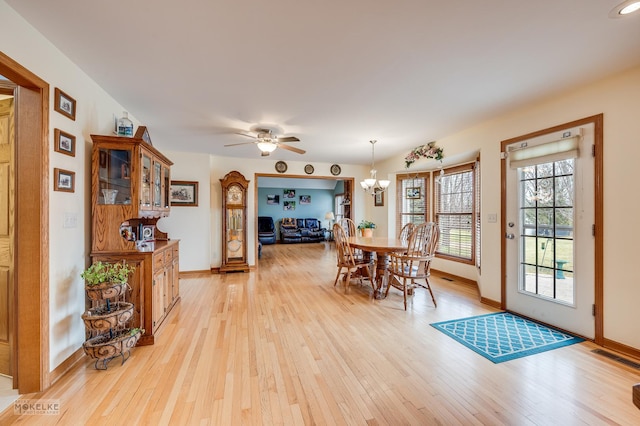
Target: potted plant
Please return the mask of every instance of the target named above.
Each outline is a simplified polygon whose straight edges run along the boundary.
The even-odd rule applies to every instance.
[[[357,227],[363,237],[367,237],[369,238],[373,236],[373,231],[376,227],[375,223],[366,220],[362,220]]]
[[[80,274],[85,281],[85,288],[87,295],[93,302],[93,306],[82,315],[89,337],[83,344],[84,351],[90,357],[95,359],[95,369],[106,369],[108,361],[120,355],[124,364],[130,353],[130,349],[135,346],[144,331],[138,328],[129,329],[124,326],[133,318],[134,304],[124,301],[125,291],[128,285],[129,275],[135,270],[134,266],[129,265],[124,261],[116,263],[110,263],[97,261]]]
[[[125,290],[127,286],[129,274],[135,270],[134,266],[129,265],[124,261],[116,263],[109,263],[98,261],[89,266],[86,270],[81,273],[81,277],[85,280],[85,289],[88,297],[92,300],[98,300],[111,299],[120,296]]]

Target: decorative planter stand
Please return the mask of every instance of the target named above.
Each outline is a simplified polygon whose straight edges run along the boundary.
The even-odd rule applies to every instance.
[[[94,365],[97,370],[107,370],[107,364],[114,358],[122,357],[122,365],[130,356],[130,349],[136,345],[142,334],[141,329],[130,329],[125,327],[133,315],[134,305],[124,301],[127,284],[113,283],[106,283],[98,286],[86,286],[86,294],[93,302],[95,306],[87,310],[82,316],[89,337],[83,344],[84,352],[91,358],[96,360]]]

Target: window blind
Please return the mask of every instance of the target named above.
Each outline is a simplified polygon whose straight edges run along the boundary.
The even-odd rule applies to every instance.
[[[437,202],[436,207],[436,219],[440,232],[440,237],[436,253],[446,257],[456,258],[471,263],[475,261],[475,255],[477,220],[475,213],[476,208],[475,201],[476,197],[475,176],[474,172],[475,164],[472,163],[443,170],[444,174],[440,179],[440,183],[436,187]]]
[[[401,228],[408,223],[420,224],[428,221],[429,213],[429,204],[430,194],[428,185],[430,173],[426,172],[411,174],[400,174],[396,176],[396,235],[400,235]]]

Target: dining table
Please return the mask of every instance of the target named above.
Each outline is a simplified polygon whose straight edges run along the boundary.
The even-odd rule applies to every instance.
[[[373,260],[372,253],[375,253],[375,271],[373,275],[376,289],[374,295],[376,299],[384,298],[388,265],[389,265],[389,254],[396,252],[403,252],[407,250],[407,242],[398,238],[378,237],[369,237],[354,236],[347,238],[351,247],[362,250],[366,259]]]

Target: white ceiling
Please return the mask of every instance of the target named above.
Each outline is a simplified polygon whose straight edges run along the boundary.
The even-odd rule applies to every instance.
[[[607,17],[619,0],[395,0],[306,1],[188,0],[87,1],[83,0],[6,0],[19,13],[147,127],[159,149],[206,152],[218,155],[258,158],[260,154],[254,145],[223,148],[224,144],[249,141],[246,137],[224,133],[229,128],[246,130],[256,124],[274,124],[285,134],[302,139],[295,146],[308,151],[305,156],[278,149],[266,161],[275,159],[362,164],[370,164],[370,139],[377,139],[376,160],[387,158],[520,106],[571,89],[640,64],[640,15],[615,20]]]

